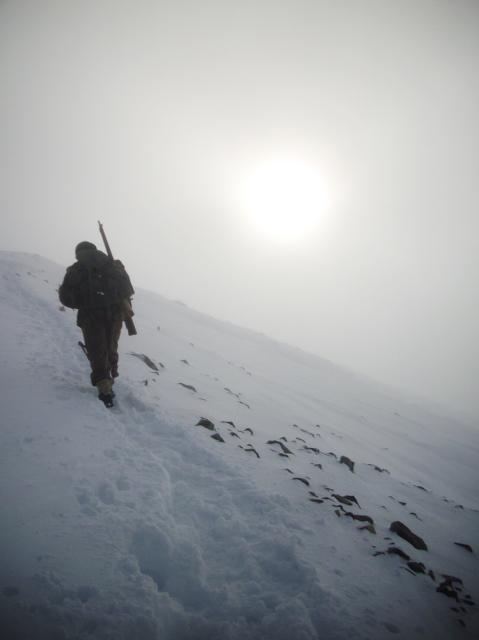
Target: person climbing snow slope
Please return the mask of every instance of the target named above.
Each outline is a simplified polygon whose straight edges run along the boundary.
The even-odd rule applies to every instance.
[[[76,262],[67,269],[63,282],[59,289],[59,297],[62,304],[67,307],[78,310],[77,325],[81,328],[91,369],[91,382],[98,390],[99,399],[108,407],[113,406],[114,393],[112,387],[114,379],[118,376],[118,343],[123,321],[133,315],[130,299],[134,292],[130,279],[122,263],[118,260],[112,260],[91,242],[83,241],[78,244],[75,249]]]

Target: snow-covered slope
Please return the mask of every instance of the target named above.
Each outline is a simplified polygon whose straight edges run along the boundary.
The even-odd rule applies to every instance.
[[[478,547],[479,514],[478,475],[479,431],[432,413],[323,360],[251,332],[220,322],[152,293],[139,291],[135,298],[137,337],[122,336],[116,408],[108,410],[98,401],[88,379],[88,364],[77,344],[80,337],[72,312],[60,308],[55,291],[63,276],[63,268],[37,256],[0,252],[1,551],[0,582],[1,637],[29,639],[222,640],[271,639],[297,640],[359,638],[467,638],[479,633],[475,602],[479,596]],[[401,521],[425,541],[428,550],[419,550],[388,529],[393,521]],[[399,548],[426,571],[393,553],[383,553],[390,547]],[[215,431],[196,425],[202,416],[213,422]],[[444,574],[462,579],[462,583],[445,579]]]

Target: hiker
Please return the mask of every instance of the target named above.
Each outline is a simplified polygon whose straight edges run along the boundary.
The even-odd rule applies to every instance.
[[[134,292],[128,275],[121,261],[111,259],[91,242],[83,241],[78,244],[75,249],[76,262],[68,268],[59,290],[59,297],[62,304],[67,307],[78,310],[77,324],[82,330],[87,353],[91,368],[91,384],[97,387],[99,398],[109,407],[113,406],[114,393],[112,389],[113,381],[118,375],[118,343],[123,321],[133,315],[130,299]]]

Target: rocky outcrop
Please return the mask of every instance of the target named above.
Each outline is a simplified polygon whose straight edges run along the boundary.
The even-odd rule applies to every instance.
[[[291,452],[280,440],[270,440],[265,443],[271,445],[273,444],[276,444],[280,446],[284,454],[292,454],[292,450]]]
[[[345,464],[350,470],[350,471],[354,473],[354,467],[355,463],[351,459],[346,456],[341,456],[340,460],[338,461],[342,464]]]
[[[215,430],[215,426],[213,422],[207,418],[201,417],[199,421],[197,422],[195,426],[202,426],[207,429],[214,431]]]
[[[390,530],[395,533],[408,542],[418,550],[428,550],[427,546],[423,539],[410,530],[406,525],[399,521],[394,521],[390,526]]]

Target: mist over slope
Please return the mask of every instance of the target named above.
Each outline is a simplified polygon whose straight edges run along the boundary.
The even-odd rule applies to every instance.
[[[151,292],[138,291],[134,301],[138,337],[121,336],[117,406],[109,411],[97,400],[88,378],[88,364],[77,344],[81,337],[72,312],[61,308],[55,293],[65,269],[38,256],[0,252],[1,522],[0,609],[2,638],[244,639],[384,638],[390,635],[407,638],[473,637],[479,630],[475,602],[479,596],[478,545],[479,506],[477,460],[479,445],[478,430],[425,410],[329,362],[248,331],[213,319]],[[417,549],[388,528],[399,520],[425,541],[428,550]]]

